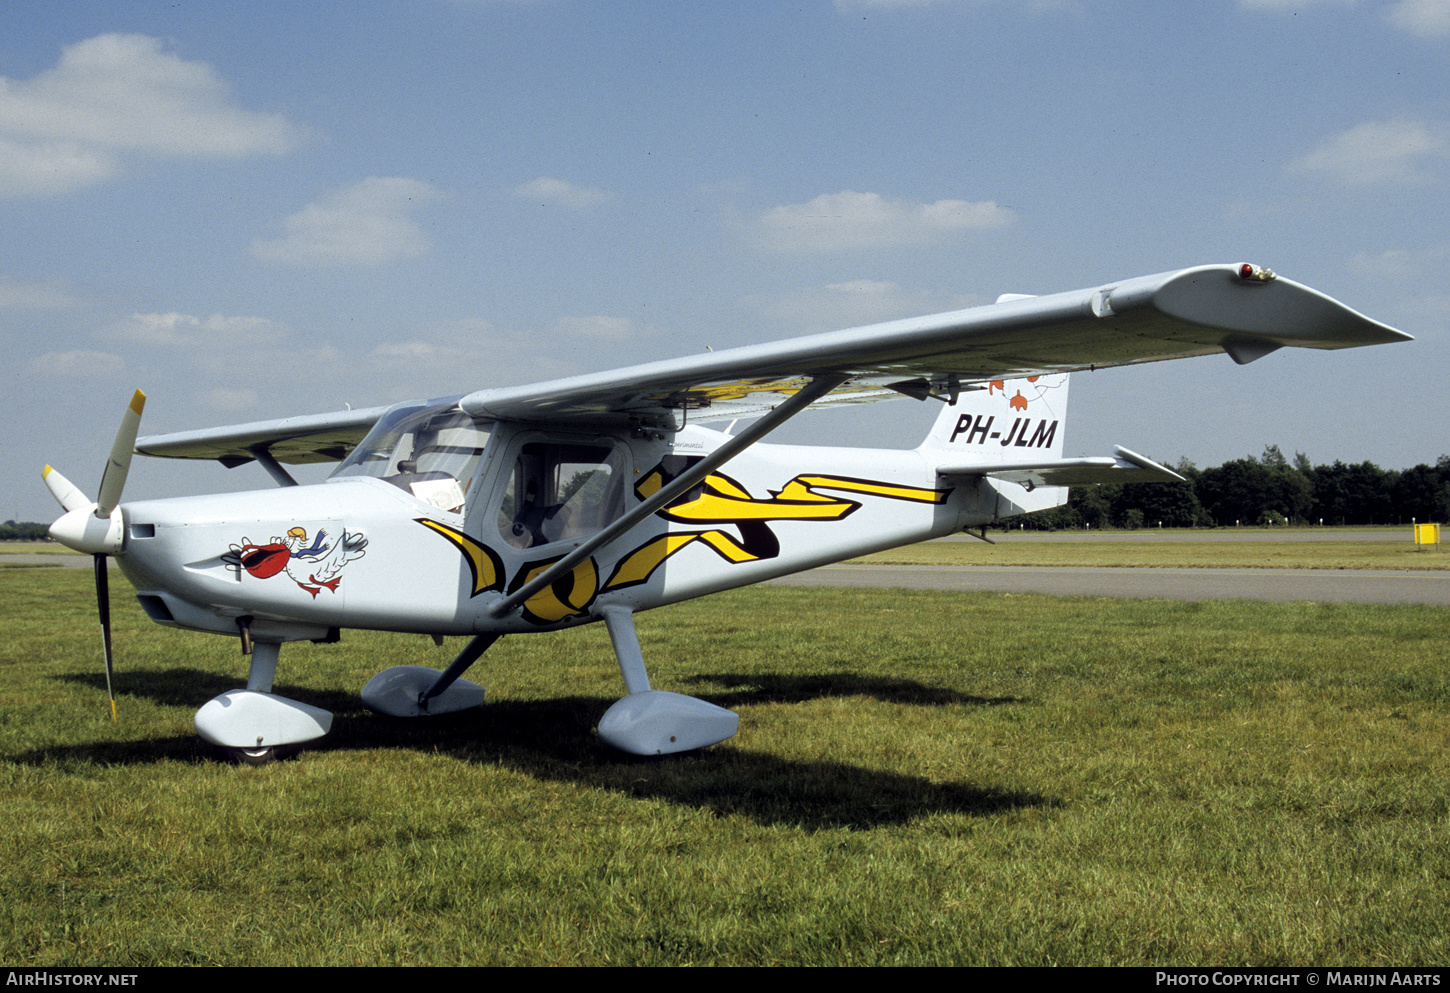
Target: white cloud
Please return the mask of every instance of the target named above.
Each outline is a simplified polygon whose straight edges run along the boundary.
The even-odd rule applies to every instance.
[[[1317,5],[1326,6],[1352,6],[1359,0],[1239,0],[1239,6],[1246,9],[1273,10],[1295,12]]]
[[[438,384],[466,371],[478,369],[481,357],[509,355],[518,350],[510,344],[508,335],[502,333],[489,321],[478,317],[432,323],[421,337],[406,340],[382,342],[373,347],[366,357],[373,370],[387,374],[391,384],[404,378],[415,393],[432,395],[439,393]],[[495,385],[491,382],[478,385]]]
[[[1395,249],[1377,253],[1359,252],[1350,260],[1349,268],[1358,275],[1374,278],[1388,278],[1403,279],[1418,275],[1421,267],[1414,254],[1405,250]]]
[[[286,152],[297,144],[302,133],[280,115],[251,112],[232,104],[227,86],[206,62],[188,61],[162,50],[160,40],[140,35],[105,34],[65,48],[57,65],[32,79],[19,81],[0,77],[0,194],[49,196],[107,179],[119,171],[125,154],[199,158],[232,158]]]
[[[442,344],[419,340],[400,342],[386,342],[375,346],[369,356],[375,364],[386,366],[408,366],[418,364],[439,368],[449,367],[468,360],[470,355],[475,355],[477,351],[473,347],[454,344]]]
[[[41,376],[74,379],[112,379],[124,373],[126,367],[123,358],[110,353],[85,350],[74,350],[62,353],[50,352],[38,356],[30,362],[30,373]]]
[[[811,287],[772,297],[752,297],[745,302],[753,309],[799,333],[840,329],[929,313],[959,309],[989,302],[984,298],[956,294],[945,295],[923,290],[905,288],[894,282],[866,279],[859,279],[816,287]]]
[[[1450,36],[1450,0],[1396,0],[1385,9],[1384,19],[1394,26],[1423,38]],[[1330,7],[1348,7],[1356,5],[1359,0],[1238,0],[1239,6],[1243,9],[1295,13],[1313,6]]]
[[[1450,244],[1442,244],[1414,250],[1392,249],[1377,253],[1359,252],[1350,261],[1350,269],[1358,275],[1377,279],[1420,280],[1428,276],[1433,277],[1436,284],[1443,284],[1450,275]]]
[[[468,318],[435,324],[429,337],[380,343],[371,350],[368,357],[375,365],[383,367],[424,366],[437,370],[460,366],[468,367],[475,365],[480,355],[494,353],[520,356],[540,341],[549,342],[544,351],[558,351],[560,346],[583,346],[591,344],[615,345],[638,336],[638,327],[630,319],[603,315],[558,318],[548,331],[504,331],[482,318]]]
[[[423,396],[436,396],[556,377],[548,369],[555,360],[542,358],[532,350],[532,336],[511,336],[499,333],[488,321],[472,318],[438,323],[431,328],[432,336],[378,344],[367,355],[367,369],[373,389],[365,395],[386,397],[394,401]]]
[[[43,196],[63,193],[107,179],[120,167],[114,156],[70,142],[62,143],[28,143],[12,141],[0,136],[0,195],[18,196],[35,195]]]
[[[1412,325],[1432,328],[1450,321],[1450,294],[1428,294],[1403,302],[1400,308]],[[1422,330],[1416,334],[1426,334]]]
[[[260,391],[265,405],[275,404],[273,416],[286,416],[305,410],[305,405],[336,385],[325,382],[328,378],[324,371],[340,369],[345,361],[338,349],[329,342],[304,343],[294,336],[282,342],[240,342],[236,348],[213,347],[195,348],[187,358],[198,385],[215,379],[233,389],[238,382],[268,384]]]
[[[556,322],[556,328],[560,335],[577,340],[607,343],[617,343],[629,340],[637,336],[638,331],[634,322],[626,318],[614,317],[606,315],[591,315],[593,316],[563,317]]]
[[[56,282],[32,282],[6,277],[0,277],[0,309],[49,310],[68,308],[76,305],[77,301],[66,288]]]
[[[243,388],[217,387],[201,394],[200,399],[208,408],[229,413],[244,411],[256,406],[259,398],[255,390]]]
[[[860,10],[887,10],[914,7],[926,7],[942,1],[940,0],[835,0],[835,7],[838,12],[852,12]]]
[[[417,208],[440,198],[443,193],[424,181],[402,177],[372,178],[332,192],[283,221],[287,236],[273,240],[256,239],[252,244],[252,253],[263,260],[301,266],[376,264],[395,258],[417,256],[428,250],[429,242],[409,214]]]
[[[128,320],[103,335],[105,337],[150,345],[171,347],[201,345],[216,348],[248,347],[274,343],[285,337],[289,331],[285,325],[261,317],[212,315],[205,318],[173,312],[148,314],[136,313]]]
[[[1365,122],[1327,140],[1308,155],[1290,164],[1288,168],[1290,172],[1319,173],[1344,183],[1361,184],[1388,182],[1423,182],[1431,177],[1424,165],[1450,153],[1450,144],[1437,128],[1420,121],[1402,118],[1385,121]]]
[[[820,196],[806,203],[778,206],[765,211],[756,223],[757,242],[766,249],[789,252],[824,252],[846,249],[876,248],[929,243],[953,233],[1001,227],[1015,220],[1014,212],[991,201],[942,200],[929,204],[886,198],[878,194],[844,191]]]
[[[622,347],[639,339],[642,333],[633,320],[606,315],[560,317],[542,328],[503,329],[480,317],[432,323],[415,338],[378,343],[366,354],[366,366],[381,392],[396,399],[543,381],[622,364]]]
[[[586,208],[598,205],[609,199],[609,194],[599,189],[583,187],[560,179],[548,177],[540,177],[514,188],[514,194],[521,199],[536,201],[541,203],[572,208]]]
[[[1450,317],[1450,295],[1443,291],[1450,282],[1450,242],[1443,242],[1419,248],[1386,250],[1378,253],[1359,252],[1349,261],[1349,270],[1358,276],[1374,280],[1376,284],[1391,295],[1387,310],[1380,318],[1404,328],[1417,336],[1433,340],[1438,336],[1437,331]]]
[[[1395,26],[1423,38],[1450,36],[1450,0],[1400,0],[1390,6],[1385,18]]]
[[[837,11],[844,14],[855,13],[862,11],[886,11],[910,8],[923,8],[940,4],[949,5],[959,4],[963,0],[835,0],[834,5]],[[1037,10],[1051,10],[1068,8],[1076,6],[1076,0],[1020,0],[1022,5]],[[987,0],[972,0],[978,7],[986,4]]]

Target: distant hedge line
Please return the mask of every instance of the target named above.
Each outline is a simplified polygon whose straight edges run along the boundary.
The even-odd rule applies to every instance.
[[[6,520],[0,527],[0,540],[39,540],[47,537],[49,524],[29,522],[17,522],[13,520]]]
[[[1142,483],[1073,488],[1067,506],[1013,520],[1011,526],[1051,530],[1081,528],[1197,527],[1299,524],[1347,525],[1450,521],[1450,455],[1441,455],[1434,466],[1421,464],[1405,471],[1381,469],[1371,462],[1312,466],[1301,452],[1288,461],[1276,446],[1269,446],[1259,459],[1247,458],[1200,470],[1185,458],[1175,468],[1187,483]]]

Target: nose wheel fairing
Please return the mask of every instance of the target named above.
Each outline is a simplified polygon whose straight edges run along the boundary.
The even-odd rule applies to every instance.
[[[194,717],[194,725],[199,735],[208,742],[221,748],[255,753],[255,758],[270,757],[280,747],[298,745],[318,739],[330,731],[333,714],[323,709],[271,693],[280,647],[279,641],[253,642],[247,688],[223,693],[204,704]]]
[[[198,734],[206,741],[221,748],[260,751],[307,743],[322,737],[330,731],[333,715],[329,711],[270,693],[247,690],[232,690],[224,693],[207,702],[195,715],[194,725]]]

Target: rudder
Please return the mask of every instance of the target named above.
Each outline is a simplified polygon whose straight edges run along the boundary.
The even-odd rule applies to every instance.
[[[1063,451],[1069,375],[1064,373],[989,382],[986,389],[961,393],[955,405],[946,404],[919,448],[936,454],[951,452],[958,461],[991,463],[1014,462],[1036,462],[1061,457]]]

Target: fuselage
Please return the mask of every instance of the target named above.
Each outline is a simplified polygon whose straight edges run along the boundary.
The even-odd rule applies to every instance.
[[[367,471],[337,474],[322,484],[125,504],[125,545],[117,558],[153,620],[234,635],[241,617],[283,639],[321,637],[341,627],[449,634],[551,630],[591,620],[609,603],[643,610],[987,523],[999,513],[997,494],[989,480],[955,487],[943,483],[921,452],[756,444],[660,512],[617,537],[517,608],[496,616],[490,609],[497,601],[725,441],[725,434],[694,426],[666,435],[580,435],[493,424],[422,447],[356,459]]]

